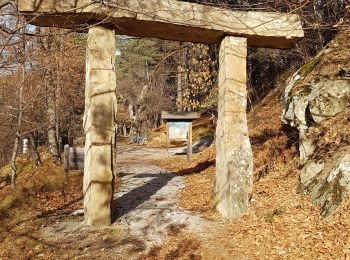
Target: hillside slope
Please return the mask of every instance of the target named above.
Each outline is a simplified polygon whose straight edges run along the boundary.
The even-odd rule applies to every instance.
[[[283,114],[283,120],[291,126],[296,128],[299,133],[299,140],[300,160],[302,165],[299,192],[305,194],[310,194],[314,203],[320,206],[322,216],[328,216],[347,198],[350,190],[350,129],[349,125],[350,87],[350,29],[339,33],[315,58],[311,60],[295,73],[287,86],[285,94],[285,101],[286,105]]]
[[[350,256],[350,221],[349,216],[350,200],[346,200],[335,213],[326,219],[320,218],[320,208],[312,204],[309,196],[298,195],[297,191],[300,181],[300,160],[298,148],[298,132],[292,128],[282,124],[281,117],[283,106],[284,84],[280,84],[271,92],[248,113],[250,135],[254,156],[254,190],[249,211],[242,218],[226,223],[222,223],[222,228],[214,231],[209,229],[206,237],[174,236],[166,242],[162,248],[155,248],[152,257],[166,258],[168,256],[185,257],[194,256],[205,259],[233,259],[231,257],[259,259],[263,258],[270,259],[343,259]],[[179,197],[179,204],[186,209],[212,220],[220,222],[220,216],[213,210],[212,197],[215,174],[215,149],[211,148],[194,156],[194,161],[190,164],[186,162],[185,158],[171,158],[160,163],[164,167],[186,176],[186,186],[182,191]],[[340,125],[345,122],[338,119]],[[331,121],[327,124],[332,125]]]

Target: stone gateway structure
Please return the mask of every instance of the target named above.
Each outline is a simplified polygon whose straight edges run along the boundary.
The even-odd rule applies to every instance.
[[[111,224],[111,203],[113,195],[113,165],[114,115],[116,99],[115,53],[116,49],[115,34],[143,37],[155,37],[163,39],[203,43],[216,43],[220,45],[219,91],[218,120],[216,134],[217,158],[215,192],[215,206],[227,220],[236,218],[246,211],[252,191],[253,159],[248,133],[246,114],[247,98],[246,77],[246,65],[247,47],[291,48],[305,35],[298,16],[291,14],[246,11],[234,11],[208,6],[172,0],[109,0],[100,1],[86,0],[18,0],[19,11],[34,25],[67,28],[88,32],[86,67],[86,91],[84,125],[85,135],[84,204],[85,218],[88,225],[95,226]]]

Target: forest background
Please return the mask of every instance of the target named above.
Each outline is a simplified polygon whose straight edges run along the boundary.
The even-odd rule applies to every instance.
[[[16,172],[16,158],[22,152],[24,139],[28,139],[32,156],[39,168],[41,161],[38,146],[45,146],[49,148],[53,161],[57,164],[62,164],[60,155],[65,144],[78,145],[82,143],[83,136],[82,121],[84,110],[85,68],[85,56],[86,34],[70,30],[34,27],[18,15],[15,1],[0,1],[0,166],[11,161],[11,184],[15,187]],[[217,111],[217,88],[218,46],[180,42],[173,42],[156,39],[146,39],[117,36],[116,66],[118,107],[117,118],[118,131],[122,135],[129,135],[131,141],[141,137],[147,138],[149,132],[160,126],[161,122],[160,114],[161,110],[199,111],[208,116],[215,122]],[[279,11],[298,14],[301,18],[306,37],[292,50],[284,51],[260,48],[249,48],[248,65],[249,110],[272,89],[278,79],[286,79],[298,68],[309,60],[331,40],[339,30],[348,28],[349,23],[350,1],[346,0],[281,0],[277,1],[259,0],[250,0],[218,1],[191,1],[239,10]]]

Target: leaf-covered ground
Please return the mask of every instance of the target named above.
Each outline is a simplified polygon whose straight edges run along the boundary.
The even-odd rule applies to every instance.
[[[297,138],[290,129],[283,128],[280,122],[281,107],[277,101],[282,93],[277,90],[272,93],[249,113],[249,124],[255,164],[254,191],[249,211],[239,219],[225,223],[212,208],[212,194],[215,176],[215,146],[195,155],[192,162],[188,163],[185,156],[172,156],[166,159],[158,160],[157,164],[162,168],[177,176],[183,176],[184,186],[178,192],[178,206],[187,210],[208,220],[205,232],[188,231],[184,225],[170,225],[167,231],[167,239],[149,250],[142,238],[125,231],[117,224],[104,228],[89,228],[82,225],[82,216],[72,216],[71,213],[82,207],[82,175],[78,172],[71,173],[69,184],[65,183],[63,169],[52,164],[47,153],[43,152],[45,165],[40,169],[36,169],[30,159],[25,157],[18,159],[21,169],[18,181],[18,191],[14,194],[7,185],[0,190],[0,259],[29,259],[33,258],[50,259],[185,259],[343,259],[350,256],[350,200],[346,201],[339,210],[326,219],[320,217],[318,208],[311,204],[310,198],[298,195],[296,191],[299,175],[299,161],[296,145]],[[130,167],[136,165],[137,160],[131,155],[129,159]],[[326,122],[320,129],[331,127]],[[331,122],[332,129],[337,122]],[[157,163],[150,159],[149,164]],[[6,166],[2,171],[7,172]],[[129,166],[125,165],[125,172]]]
[[[221,229],[209,230],[204,238],[193,234],[189,237],[182,238],[183,234],[169,239],[162,248],[155,249],[152,253],[157,257],[162,258],[171,255],[186,258],[191,255],[204,259],[347,259],[350,255],[350,200],[345,201],[341,208],[328,218],[321,218],[319,208],[311,204],[310,198],[296,194],[299,176],[299,160],[295,143],[296,137],[290,129],[284,129],[280,122],[281,106],[272,100],[278,100],[281,94],[276,90],[250,112],[249,117],[250,132],[254,155],[255,172],[254,181],[254,191],[249,211],[239,219],[221,224]],[[161,166],[185,175],[186,186],[179,195],[179,203],[182,207],[215,221],[220,222],[220,216],[213,210],[211,198],[215,176],[215,148],[211,148],[197,155],[191,164],[186,162],[185,158],[170,159],[160,162]],[[189,249],[184,252],[183,248]]]

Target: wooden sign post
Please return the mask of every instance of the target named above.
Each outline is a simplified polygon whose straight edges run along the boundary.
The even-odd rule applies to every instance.
[[[171,141],[187,141],[187,158],[190,162],[192,158],[192,121],[199,118],[200,114],[196,112],[172,112],[162,111],[161,118],[166,121],[166,125],[167,145],[167,157],[168,153],[169,145]]]

